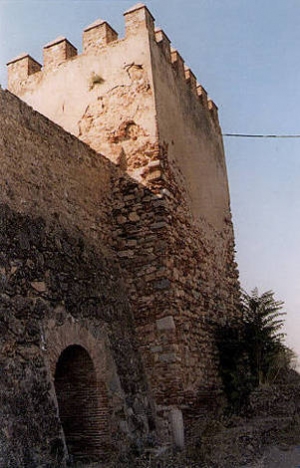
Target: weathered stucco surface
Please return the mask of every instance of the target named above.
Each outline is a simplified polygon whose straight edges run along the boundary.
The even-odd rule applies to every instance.
[[[51,344],[48,352],[49,382],[53,381],[53,371],[60,353],[73,343],[86,349],[94,362],[98,362],[94,380],[97,386],[99,369],[103,369],[105,389],[114,380],[118,395],[125,395],[125,409],[119,410],[123,403],[108,392],[108,404],[100,403],[106,409],[102,415],[110,421],[112,437],[137,440],[155,428],[159,439],[183,445],[183,423],[201,402],[221,390],[215,341],[215,325],[238,316],[239,290],[237,266],[234,260],[234,239],[230,211],[225,159],[216,107],[177,53],[171,50],[169,40],[163,31],[154,29],[154,18],[145,6],[139,4],[125,14],[126,34],[125,39],[118,39],[117,34],[107,23],[99,20],[85,29],[83,37],[83,53],[76,56],[76,49],[64,38],[58,38],[44,48],[44,68],[26,54],[8,63],[9,90],[47,117],[41,116],[8,92],[1,92],[0,133],[0,153],[3,160],[1,198],[13,211],[43,219],[50,237],[60,229],[57,242],[60,250],[62,231],[74,238],[80,238],[89,253],[81,264],[82,274],[100,275],[105,283],[93,283],[96,293],[111,311],[112,317],[92,306],[92,314],[86,314],[84,306],[77,310],[85,293],[81,288],[77,289],[77,272],[71,290],[76,289],[75,313],[63,304],[63,322],[60,326],[50,313],[45,324],[45,336]],[[41,290],[47,283],[46,272],[33,280]],[[100,357],[102,349],[112,349],[106,352],[104,362]],[[60,278],[59,264],[52,273]],[[94,304],[93,291],[86,303]],[[50,401],[56,401],[53,385]],[[140,432],[136,431],[133,420],[140,426]],[[70,256],[77,265],[76,252]],[[133,356],[135,342],[139,352]],[[115,363],[105,368],[105,362]],[[62,126],[68,133],[52,122]]]
[[[87,143],[96,150],[106,155],[115,162],[127,161],[132,171],[138,168],[138,155],[144,159],[146,151],[151,151],[151,146],[156,140],[156,129],[153,90],[149,49],[149,38],[146,29],[138,36],[129,33],[127,38],[94,48],[90,48],[80,55],[65,61],[57,60],[56,65],[49,66],[37,73],[30,75],[26,81],[16,80],[21,61],[15,62],[9,65],[9,88],[30,105]]]
[[[8,64],[9,76],[9,88],[29,104],[112,160],[118,163],[140,182],[147,183],[147,172],[156,141],[168,149],[168,159],[178,184],[183,184],[187,193],[190,207],[194,217],[198,219],[204,217],[218,229],[222,229],[225,217],[229,216],[229,199],[225,161],[216,108],[212,101],[208,101],[205,90],[199,85],[176,51],[171,52],[170,42],[162,30],[155,31],[152,15],[145,9],[137,9],[125,15],[126,27],[126,38],[118,40],[115,35],[112,41],[96,40],[106,23],[97,23],[83,35],[83,54],[63,60],[56,50],[64,42],[52,41],[53,56],[50,67],[47,60],[43,70],[29,75],[24,81],[23,63],[28,57]],[[46,46],[47,57],[51,52],[51,44]]]
[[[170,170],[175,178],[176,185],[184,189],[190,211],[196,220],[205,219],[218,230],[223,230],[224,222],[229,216],[229,196],[225,160],[221,133],[218,121],[217,110],[213,102],[208,100],[205,90],[197,84],[196,79],[191,70],[185,66],[176,50],[170,53],[170,42],[163,32],[157,32],[157,38],[160,42],[152,41],[150,43],[155,95],[155,102],[159,140],[166,150]]]

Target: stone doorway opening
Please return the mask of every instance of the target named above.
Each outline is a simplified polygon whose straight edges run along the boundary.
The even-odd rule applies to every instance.
[[[99,411],[98,387],[96,374],[93,362],[89,354],[82,346],[76,345],[70,345],[61,354],[57,362],[56,366],[54,382],[58,404],[60,420],[62,425],[70,458],[75,462],[80,461],[93,461],[99,459],[103,454],[103,438],[106,438],[106,429],[99,423],[103,422],[103,408]]]

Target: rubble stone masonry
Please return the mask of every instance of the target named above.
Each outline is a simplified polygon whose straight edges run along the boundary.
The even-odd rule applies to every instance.
[[[121,393],[130,397],[142,422],[141,435],[155,427],[159,439],[183,445],[183,420],[191,407],[200,403],[202,395],[221,390],[218,368],[218,357],[214,339],[215,324],[238,317],[240,296],[237,267],[234,258],[234,243],[224,151],[216,107],[177,51],[171,48],[170,41],[164,31],[155,28],[154,19],[146,6],[139,4],[125,12],[126,35],[121,39],[107,22],[99,20],[84,29],[83,36],[83,52],[77,56],[77,49],[64,38],[58,38],[44,47],[44,68],[28,55],[17,57],[8,64],[8,89],[46,117],[35,112],[8,92],[1,92],[0,141],[2,179],[1,200],[15,212],[43,218],[50,236],[56,225],[94,251],[95,259],[81,264],[82,274],[100,260],[99,267],[107,285],[96,294],[104,295],[113,319],[95,310],[90,316],[76,308],[76,317],[94,338],[92,349],[103,346],[98,334],[103,324],[110,344],[111,354]],[[109,392],[98,405],[108,408],[104,416],[117,428],[110,433],[132,434],[131,410],[125,404],[124,417],[117,419],[113,398]],[[57,337],[53,340],[60,343],[53,364],[68,346],[78,344],[89,351],[86,337],[80,344],[67,339],[68,332],[64,331],[64,339]],[[109,379],[102,386],[96,371],[93,382],[102,388],[110,388]],[[48,282],[43,276],[34,279],[40,289]],[[66,445],[73,436],[62,425]],[[85,293],[81,288],[75,296],[77,305],[81,303],[80,295]],[[74,360],[87,359],[77,350]],[[56,322],[51,323],[51,336],[55,336]],[[77,329],[69,332],[73,337],[79,333]],[[140,354],[133,352],[135,342]]]
[[[0,388],[1,408],[0,415],[1,425],[0,466],[63,466],[69,455],[79,460],[113,453],[116,445],[121,452],[134,442],[142,441],[153,428],[152,400],[137,347],[132,315],[118,264],[106,238],[111,235],[111,182],[114,170],[110,162],[6,91],[0,91],[0,151],[1,157],[0,252],[1,362],[2,376]],[[78,407],[83,406],[74,398],[68,398],[81,440],[87,438],[95,449],[83,453],[68,443],[69,425],[61,419],[66,412],[66,404],[59,405],[59,395],[65,394],[57,382],[61,355],[70,357],[64,364],[78,388],[91,382],[83,401],[94,401],[93,416],[88,426],[84,423],[88,409],[80,415]],[[79,348],[89,355],[85,360],[94,371],[89,375],[79,374],[75,351]],[[70,347],[75,352],[67,354]]]

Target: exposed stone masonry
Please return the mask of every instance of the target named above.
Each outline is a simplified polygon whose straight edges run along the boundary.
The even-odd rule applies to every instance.
[[[219,386],[216,355],[217,351],[214,345],[214,324],[236,317],[239,300],[239,289],[238,276],[234,259],[234,249],[231,221],[229,217],[222,235],[205,221],[194,224],[192,216],[187,216],[188,208],[184,201],[184,193],[180,193],[177,186],[171,184],[169,177],[168,189],[160,178],[150,190],[131,184],[125,175],[114,188],[115,202],[114,216],[118,225],[114,237],[120,263],[126,271],[126,278],[141,344],[141,350],[144,357],[148,374],[158,402],[165,404],[182,404],[185,400],[185,394],[197,396],[197,388],[207,389]]]
[[[153,428],[152,405],[140,359],[136,349],[131,313],[122,283],[120,271],[107,242],[110,217],[108,207],[112,171],[106,172],[112,164],[103,158],[97,165],[98,155],[54,124],[36,113],[9,93],[1,91],[1,128],[0,144],[2,165],[2,180],[1,197],[11,208],[1,205],[0,215],[1,227],[1,300],[3,381],[1,389],[1,413],[2,441],[0,455],[8,466],[40,466],[41,462],[61,467],[67,458],[65,444],[57,414],[58,409],[54,389],[54,375],[60,355],[69,345],[80,345],[87,349],[96,367],[98,385],[105,387],[108,396],[102,397],[98,391],[100,411],[106,410],[106,418],[110,424],[99,429],[98,440],[102,440],[98,450],[103,453],[103,442],[106,454],[113,443],[125,450],[134,435],[136,441],[145,437],[149,431],[149,420]],[[92,173],[107,184],[105,195],[99,187],[102,201],[83,212],[80,207],[83,202],[87,203],[89,193],[93,193],[93,200],[97,200],[97,192],[92,183]],[[94,236],[95,219],[102,219],[100,235]],[[85,169],[88,183],[83,186]],[[89,162],[83,171],[82,162]],[[26,459],[31,460],[32,465],[26,465]],[[22,413],[17,399],[24,408]],[[22,437],[18,435],[28,427]],[[76,178],[80,171],[81,181]],[[41,394],[37,401],[36,392]],[[103,211],[99,213],[99,205]],[[75,156],[69,159],[71,153]]]
[[[90,434],[90,454],[93,459],[109,453],[112,441],[120,451],[133,443],[139,446],[152,438],[182,447],[184,442],[184,421],[191,417],[191,408],[199,407],[208,395],[219,395],[222,389],[218,371],[218,357],[214,339],[215,324],[238,317],[239,289],[237,266],[234,260],[234,243],[224,151],[216,107],[177,51],[170,46],[170,40],[163,30],[155,28],[154,18],[145,5],[139,4],[125,12],[126,36],[122,39],[107,22],[100,19],[84,29],[83,36],[83,53],[77,55],[77,49],[65,38],[61,37],[44,46],[44,67],[26,54],[8,63],[9,89],[37,111],[33,110],[7,91],[0,93],[1,202],[10,206],[3,211],[8,232],[15,232],[18,240],[25,227],[41,223],[40,237],[25,241],[27,258],[13,254],[12,261],[5,246],[3,253],[18,280],[10,287],[9,302],[17,297],[41,299],[46,311],[41,319],[33,314],[34,325],[45,330],[36,344],[46,376],[31,364],[37,383],[41,380],[53,425],[43,429],[46,440],[57,441],[53,452],[39,441],[37,460],[49,461],[50,466],[62,466],[69,454],[80,459],[86,456],[83,441]],[[76,393],[79,401],[88,399],[94,408],[94,416],[89,405],[75,415]],[[22,467],[25,443],[19,443],[15,452]],[[14,420],[12,409],[13,393],[6,413]],[[4,446],[12,447],[17,443],[6,436]],[[45,414],[38,407],[35,420],[43,419]],[[32,440],[29,450],[31,457],[34,450]],[[91,422],[91,429],[87,429],[86,419]],[[26,267],[26,275],[17,276]],[[68,384],[75,384],[69,393]],[[12,372],[17,372],[17,360]]]

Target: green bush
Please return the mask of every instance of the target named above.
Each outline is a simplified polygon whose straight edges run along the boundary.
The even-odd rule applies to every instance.
[[[272,384],[289,368],[294,357],[294,353],[283,344],[284,336],[282,329],[284,322],[282,318],[286,312],[282,312],[283,302],[275,300],[273,291],[267,291],[260,296],[255,288],[250,295],[243,291],[241,305],[242,309],[241,320],[234,323],[218,326],[216,330],[216,341],[219,352],[220,373],[230,407],[235,411],[239,411],[246,402],[251,391],[257,386],[264,384]]]

